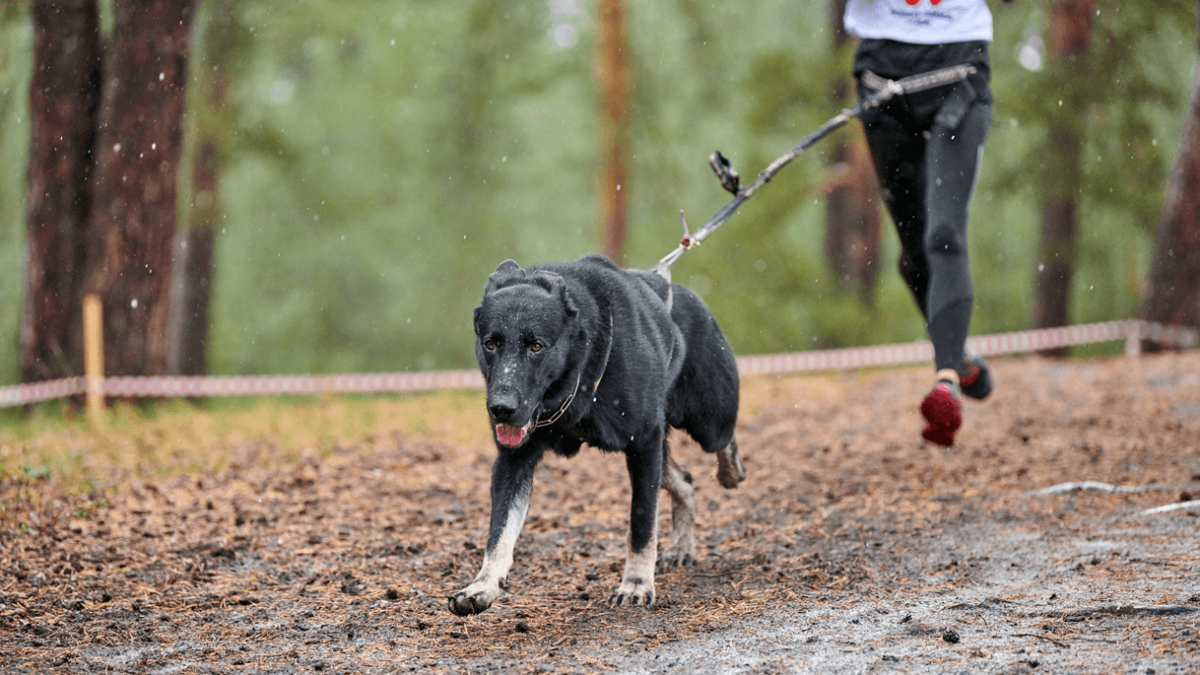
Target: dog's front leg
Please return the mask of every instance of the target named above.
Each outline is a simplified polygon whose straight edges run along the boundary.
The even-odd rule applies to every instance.
[[[611,604],[652,605],[655,599],[654,575],[657,552],[657,528],[658,500],[662,471],[662,437],[661,432],[651,442],[629,447],[626,451],[626,460],[632,488],[632,499],[627,559],[621,583],[609,599]]]
[[[448,597],[448,605],[451,612],[460,616],[481,613],[490,607],[501,594],[501,585],[506,579],[512,564],[515,544],[527,514],[532,490],[534,471],[543,451],[526,451],[501,448],[499,456],[493,466],[491,489],[492,501],[488,539],[482,566],[473,583]]]

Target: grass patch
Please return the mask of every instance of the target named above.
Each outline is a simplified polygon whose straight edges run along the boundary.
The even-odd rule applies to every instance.
[[[52,482],[73,496],[118,490],[130,479],[147,480],[185,474],[218,473],[227,469],[275,466],[309,454],[328,459],[336,449],[370,451],[379,446],[413,440],[433,440],[455,446],[485,445],[489,441],[482,391],[443,391],[389,396],[278,397],[249,400],[216,400],[195,404],[178,399],[148,404],[119,403],[106,411],[102,425],[92,429],[82,413],[60,402],[37,406],[31,413],[8,414],[0,431],[0,481]]]

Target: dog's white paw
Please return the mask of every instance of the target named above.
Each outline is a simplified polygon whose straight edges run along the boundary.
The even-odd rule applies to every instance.
[[[655,600],[655,591],[653,579],[648,580],[635,576],[626,576],[618,588],[614,590],[609,600],[610,604],[620,606],[624,605],[635,606],[651,606]]]
[[[460,616],[466,616],[480,613],[486,610],[497,600],[501,593],[500,585],[476,582],[460,591],[447,596],[449,610],[454,614]]]

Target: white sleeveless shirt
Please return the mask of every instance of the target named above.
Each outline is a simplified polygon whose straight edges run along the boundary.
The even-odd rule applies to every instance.
[[[849,0],[844,16],[844,26],[850,34],[862,39],[886,39],[909,43],[930,44],[973,41],[989,41],[993,39],[992,16],[985,0]]]

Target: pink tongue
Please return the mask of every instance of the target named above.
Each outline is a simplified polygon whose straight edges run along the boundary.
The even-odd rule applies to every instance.
[[[504,424],[498,424],[496,428],[497,439],[503,444],[509,446],[513,446],[517,445],[522,441],[526,431],[524,427],[516,427],[512,425]]]

